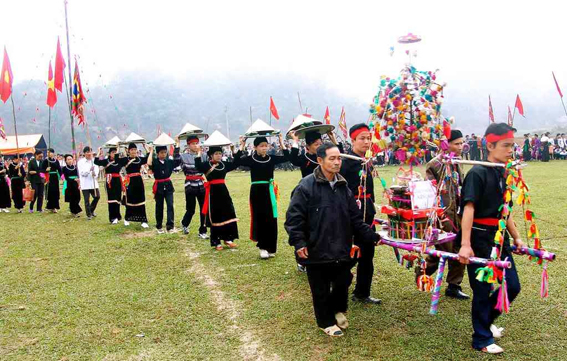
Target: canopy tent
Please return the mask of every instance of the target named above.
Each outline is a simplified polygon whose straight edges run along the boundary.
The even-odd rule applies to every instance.
[[[18,135],[19,154],[33,154],[36,150],[40,150],[45,152],[47,149],[47,145],[44,138],[42,134],[31,134],[29,135]],[[16,136],[7,136],[6,140],[0,138],[0,154],[5,155],[14,155],[18,154],[18,148],[16,144]]]

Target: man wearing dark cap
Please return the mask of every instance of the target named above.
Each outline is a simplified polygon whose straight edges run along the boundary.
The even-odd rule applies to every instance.
[[[462,222],[461,229],[459,259],[461,263],[467,264],[470,285],[473,291],[471,316],[474,332],[472,338],[472,345],[474,349],[491,354],[498,354],[504,351],[501,347],[495,344],[495,339],[502,337],[503,329],[495,326],[494,322],[501,313],[495,308],[499,300],[500,292],[493,289],[495,285],[477,280],[476,271],[483,266],[476,264],[469,264],[469,258],[473,256],[490,259],[492,255],[501,260],[509,260],[513,266],[505,271],[508,298],[511,303],[520,292],[520,284],[510,247],[509,234],[513,239],[515,245],[519,248],[524,246],[514,222],[511,211],[507,217],[502,217],[501,209],[506,188],[506,174],[504,166],[492,167],[481,165],[475,165],[466,175],[462,189]],[[515,129],[504,123],[494,123],[488,126],[485,135],[487,139],[488,162],[504,165],[513,157],[514,149],[514,135]],[[494,239],[499,229],[498,225],[501,218],[505,223],[505,228],[503,236],[502,247],[496,247]]]
[[[186,211],[181,222],[182,229],[184,234],[188,234],[189,226],[194,215],[197,202],[199,203],[200,213],[199,211],[200,220],[200,224],[198,232],[200,238],[204,239],[208,238],[207,234],[207,230],[205,222],[205,216],[202,212],[205,199],[205,189],[203,181],[203,174],[195,167],[195,159],[200,150],[199,139],[197,136],[188,136],[187,141],[188,148],[184,153],[180,153],[181,167],[185,175],[185,189]],[[202,154],[203,162],[207,161],[206,155]]]
[[[167,146],[160,146],[156,146],[157,159],[154,159],[154,148],[150,147],[147,163],[149,167],[153,172],[154,178],[153,192],[155,199],[156,226],[158,234],[164,234],[162,227],[163,221],[163,208],[165,199],[167,210],[167,217],[166,228],[167,232],[174,232],[174,188],[170,178],[173,171],[179,164],[180,160],[174,161],[168,157]]]
[[[306,146],[304,152],[300,152],[299,145],[299,139],[293,130],[290,135],[293,141],[289,158],[289,161],[294,165],[301,168],[302,178],[313,173],[314,169],[318,166],[316,153],[318,148],[322,143],[322,139],[321,134],[317,131],[305,132],[305,140]],[[328,134],[332,142],[336,144],[334,136],[332,132],[329,132]]]
[[[371,161],[362,165],[360,161],[347,158],[342,161],[340,173],[348,183],[348,186],[355,198],[357,204],[361,210],[361,214],[364,222],[373,228],[374,217],[376,213],[374,202],[375,200]],[[370,296],[371,287],[374,270],[373,260],[376,246],[372,243],[367,243],[355,236],[354,241],[355,245],[359,248],[356,286],[353,293],[352,300],[365,303],[374,304],[380,304],[381,300]],[[352,143],[352,147],[348,154],[358,157],[364,158],[371,145],[371,134],[367,124],[361,123],[350,127],[349,134]]]
[[[443,187],[439,189],[442,205],[444,209],[444,221],[442,221],[442,229],[447,232],[457,233],[460,228],[460,216],[458,215],[460,206],[460,189],[462,185],[463,175],[461,168],[458,164],[451,165],[449,170],[443,162],[441,153],[426,164],[426,175],[428,180],[435,181],[438,185],[444,183]],[[445,292],[446,296],[459,299],[467,299],[470,297],[461,291],[461,285],[465,269],[465,265],[457,261],[448,260],[448,265],[449,269],[447,279],[448,287]],[[452,130],[450,139],[448,139],[449,148],[447,152],[457,159],[461,157],[464,141],[461,131],[457,130]],[[426,259],[426,275],[432,275],[438,269],[439,258],[428,256]],[[454,253],[458,253],[459,249],[455,246],[453,242],[448,242],[436,245],[436,249],[447,252]],[[421,266],[415,267],[416,277],[422,274]]]
[[[34,205],[37,201],[37,211],[41,213],[42,211],[44,192],[44,184],[45,180],[41,174],[46,172],[43,166],[43,154],[41,150],[36,150],[34,154],[34,158],[29,161],[28,166],[28,180],[31,186],[34,191],[34,198],[30,205],[29,213],[34,213]]]
[[[46,177],[47,186],[46,195],[47,201],[46,210],[57,213],[60,208],[59,202],[60,198],[59,183],[59,179],[61,172],[61,167],[53,148],[49,148],[47,152],[47,157],[43,163],[43,167],[46,171],[47,176]]]

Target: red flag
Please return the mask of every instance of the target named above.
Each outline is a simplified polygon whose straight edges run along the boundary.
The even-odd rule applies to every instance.
[[[1,72],[0,75],[0,96],[4,104],[8,99],[12,92],[13,76],[9,59],[6,49],[4,47],[4,54]]]
[[[491,98],[489,94],[489,117],[491,122],[494,123],[495,121],[494,117],[493,108],[491,102]]]
[[[554,79],[557,90],[561,98],[563,98],[563,95],[560,88],[558,83],[554,74],[554,72],[552,72],[553,78]]]
[[[348,134],[346,120],[346,116],[345,111],[343,106],[342,108],[338,125],[342,132],[345,140],[348,139]]]
[[[54,88],[61,92],[62,92],[62,85],[64,82],[64,70],[66,66],[61,49],[60,44],[59,38],[58,37],[55,64],[54,86]]]
[[[49,64],[48,80],[47,99],[46,104],[51,108],[53,108],[57,101],[57,95],[55,90],[53,74],[51,60]]]
[[[327,105],[324,117],[324,119],[327,125],[330,125],[331,123],[329,107]]]
[[[84,125],[85,120],[84,113],[84,103],[86,103],[86,99],[83,93],[80,79],[80,75],[77,60],[74,72],[72,94],[72,114],[78,118],[78,125]]]
[[[276,107],[272,97],[270,97],[270,109],[271,113],[274,117],[275,119],[279,120],[279,115]]]
[[[517,108],[519,113],[523,116],[524,116],[524,112],[523,105],[520,99],[519,95],[517,95],[515,106],[515,108]]]
[[[509,126],[513,126],[513,119],[510,108],[508,105],[508,118],[507,122]]]

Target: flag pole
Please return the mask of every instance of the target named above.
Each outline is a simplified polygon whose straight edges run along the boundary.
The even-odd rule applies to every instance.
[[[229,140],[230,138],[229,122],[228,120],[228,106],[225,105],[225,119],[227,130],[227,136]]]
[[[66,33],[67,43],[68,65],[68,72],[70,92],[69,96],[70,98],[69,109],[71,130],[72,144],[72,153],[75,158],[76,155],[76,145],[74,127],[73,117],[72,113],[73,81],[72,83],[71,69],[70,46],[69,30],[68,23],[68,16],[67,7],[68,1],[64,0],[65,16]]]
[[[13,94],[10,95],[13,113],[14,129],[16,141],[17,157],[19,160],[20,156],[19,149],[19,145],[18,136],[16,119],[15,106],[13,98]]]
[[[567,110],[563,99],[561,96],[561,100],[566,117],[567,115]]]
[[[51,107],[48,106],[48,148],[51,148]]]
[[[249,115],[251,125],[252,123],[252,106],[250,106]]]
[[[300,96],[300,94],[301,93],[297,92],[298,99],[301,113],[303,114],[304,113],[303,110],[302,104]]]

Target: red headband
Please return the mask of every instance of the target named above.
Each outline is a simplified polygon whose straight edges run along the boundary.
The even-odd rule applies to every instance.
[[[189,139],[188,144],[197,143],[199,143],[199,139],[197,138],[191,138],[193,139]]]
[[[350,136],[352,140],[356,140],[357,136],[362,133],[365,132],[370,132],[369,128],[365,127],[360,127],[362,128],[356,129],[356,130],[352,132]]]
[[[491,143],[495,143],[501,140],[508,139],[513,139],[514,137],[514,132],[512,131],[508,131],[508,132],[501,135],[491,134],[486,135],[486,138],[487,142]]]

